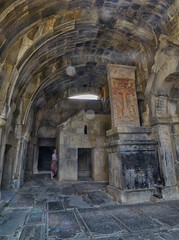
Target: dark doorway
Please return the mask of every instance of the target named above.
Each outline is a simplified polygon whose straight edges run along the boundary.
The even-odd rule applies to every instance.
[[[48,147],[41,146],[43,147],[39,147],[39,153],[38,166],[38,170],[41,171],[50,171],[51,160],[53,152],[53,151],[55,147],[50,147],[46,146]]]
[[[78,177],[80,178],[84,177],[83,178],[87,177],[85,178],[91,178],[92,174],[91,167],[91,149],[89,148],[79,148],[78,151]]]

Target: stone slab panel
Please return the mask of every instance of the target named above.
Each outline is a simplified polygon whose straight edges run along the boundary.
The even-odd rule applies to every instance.
[[[144,231],[152,229],[155,230],[153,229],[159,230],[162,225],[151,219],[143,214],[139,213],[141,212],[134,211],[131,209],[126,209],[122,208],[124,209],[119,209],[111,210],[110,213],[113,216],[121,222],[128,230],[128,231],[133,232],[140,231]]]
[[[44,240],[45,238],[45,225],[41,225],[39,226],[25,226],[23,230],[19,240]]]
[[[175,200],[173,201],[166,201],[162,203],[160,203],[158,204],[162,206],[165,205],[163,206],[168,207],[176,210],[179,211],[179,201]]]
[[[41,200],[43,201],[39,200],[36,200],[38,201],[35,201],[34,207],[38,208],[45,211],[47,210],[47,204],[46,200]]]
[[[147,206],[142,208],[142,211],[149,216],[149,217],[154,219],[158,221],[162,224],[166,226],[167,227],[179,227],[179,215],[177,209],[176,211],[172,209],[163,206],[155,205],[150,205],[152,206]]]
[[[48,233],[49,237],[53,237],[55,236],[58,238],[71,238],[81,233],[81,229],[73,212],[71,211],[62,211],[59,213],[50,213],[48,216],[49,229]]]
[[[14,197],[15,193],[12,191],[5,190],[1,190],[1,200],[6,201],[4,202],[8,202]]]
[[[119,236],[117,237],[109,236],[111,237],[104,237],[100,238],[102,237],[94,238],[94,240],[119,240]]]
[[[31,224],[40,223],[43,221],[43,217],[42,213],[30,213],[28,216],[28,218],[26,222],[27,224]]]
[[[101,191],[95,191],[97,192],[93,191],[95,192],[90,192],[88,193],[88,197],[91,201],[94,204],[92,205],[97,205],[102,207],[110,205],[115,205],[115,203],[111,197],[111,196]]]
[[[48,211],[57,211],[64,210],[64,209],[63,205],[61,201],[56,201],[58,202],[48,202]]]
[[[105,190],[107,183],[90,183],[86,182],[88,183],[76,184],[73,185],[76,190],[78,194],[83,194],[89,191]]]
[[[83,237],[83,233],[81,237],[81,235],[82,234],[78,235],[77,237],[73,238],[68,238],[68,240],[91,240],[91,238],[89,238],[89,237],[85,235]],[[54,240],[60,239],[58,238],[54,237],[50,237],[50,238],[47,239],[50,240]],[[61,239],[59,240],[65,239],[67,238],[60,238]]]
[[[28,207],[32,207],[34,202],[34,198],[32,194],[24,194],[20,195],[15,195],[11,202],[9,206],[12,207],[24,207],[24,208]]]
[[[30,209],[6,209],[3,213],[2,215],[4,216],[0,217],[0,236],[11,235],[20,231],[25,221],[25,219],[27,215],[30,211]]]
[[[72,195],[72,196],[65,198],[64,197],[64,202],[65,206],[67,209],[70,208],[88,208],[92,207],[91,201],[85,196],[80,196]]]
[[[0,237],[0,240],[18,240],[18,238],[10,236],[2,236],[4,237]]]
[[[130,235],[132,234],[128,235],[130,234],[123,236],[119,237],[118,240],[161,240],[157,234],[156,235],[152,233],[143,233],[145,234]]]
[[[65,186],[67,187],[62,187],[62,195],[70,195],[75,194],[75,189],[71,186]]]
[[[104,211],[97,209],[80,209],[79,211],[87,227],[91,233],[95,235],[98,234],[109,234],[118,233],[124,231],[120,225],[113,217],[106,214],[105,211]]]
[[[167,231],[160,234],[160,236],[163,238],[161,239],[170,240],[178,240],[179,238],[179,230],[177,229],[178,230]]]
[[[46,192],[51,193],[60,194],[61,193],[61,189],[57,187],[48,187],[46,190]]]

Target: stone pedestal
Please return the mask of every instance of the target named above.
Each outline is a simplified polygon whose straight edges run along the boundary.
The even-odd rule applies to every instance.
[[[150,201],[154,193],[154,186],[157,182],[158,178],[158,159],[156,146],[158,142],[150,140],[151,129],[146,127],[130,127],[119,127],[112,130],[107,131],[107,135],[108,139],[107,145],[109,161],[109,185],[107,188],[108,192],[113,196],[116,201],[127,203],[136,203],[141,202]]]
[[[140,127],[139,116],[135,84],[135,67],[116,65],[108,65],[108,80],[110,101],[111,111],[112,129],[107,132],[108,141],[107,143],[107,147],[109,163],[109,185],[107,188],[109,193],[119,202],[131,203],[149,201],[154,192],[154,185],[157,181],[158,175],[158,163],[156,147],[156,142],[150,140],[150,136],[151,132],[150,128]]]

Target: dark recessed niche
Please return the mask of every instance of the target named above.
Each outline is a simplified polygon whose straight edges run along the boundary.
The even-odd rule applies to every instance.
[[[84,134],[87,134],[87,126],[85,124],[84,129]]]

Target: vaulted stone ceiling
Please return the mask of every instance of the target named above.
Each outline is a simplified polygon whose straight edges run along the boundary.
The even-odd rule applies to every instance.
[[[144,91],[149,74],[154,60],[154,56],[158,48],[160,34],[169,35],[175,38],[176,30],[176,23],[178,23],[178,13],[176,9],[177,0],[87,0],[83,1],[75,0],[7,0],[0,0],[0,25],[1,29],[0,36],[1,88],[0,97],[1,102],[5,100],[10,105],[14,102],[17,107],[23,97],[35,107],[42,106],[53,97],[64,98],[75,92],[87,92],[100,93],[103,87],[106,83],[106,63],[114,63],[137,66],[138,70],[137,87]],[[75,66],[77,74],[73,77],[67,76],[65,68],[70,65]]]

